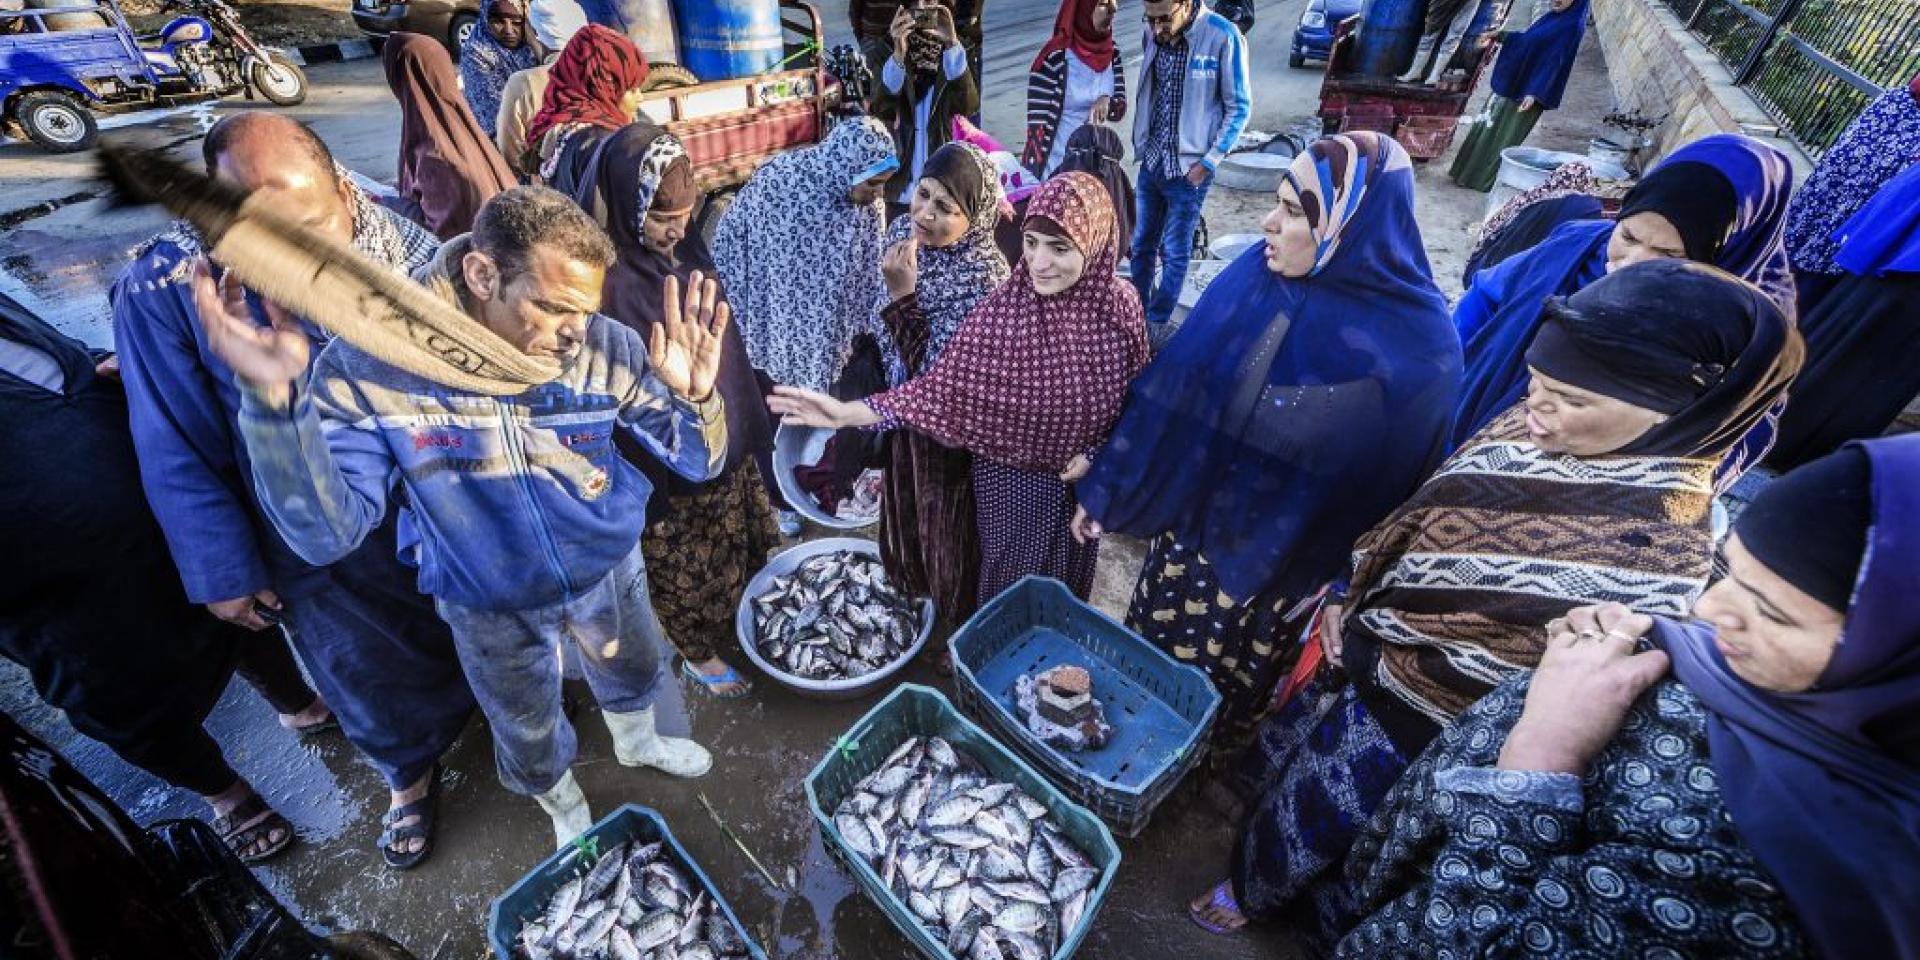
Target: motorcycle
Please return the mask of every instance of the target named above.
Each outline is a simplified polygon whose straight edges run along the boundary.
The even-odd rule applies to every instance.
[[[141,44],[145,57],[162,79],[162,95],[168,95],[168,88],[183,88],[178,95],[191,96],[212,92],[222,96],[247,90],[250,98],[253,91],[278,106],[294,106],[304,101],[307,92],[304,74],[285,54],[259,44],[251,37],[233,7],[222,0],[170,0],[163,9],[180,9],[184,14],[173,19],[153,38],[142,38]]]
[[[292,106],[305,101],[307,78],[285,51],[258,43],[250,35],[232,7],[221,0],[172,0],[165,9],[181,11],[154,36],[135,36],[115,0],[82,0],[53,6],[0,11],[0,116],[10,135],[23,136],[52,152],[73,152],[91,147],[98,135],[95,113],[117,114],[236,94],[257,95],[278,106]]]

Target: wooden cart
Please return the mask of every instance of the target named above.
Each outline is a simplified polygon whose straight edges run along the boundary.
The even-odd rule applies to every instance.
[[[682,72],[662,78],[648,93],[640,110],[682,140],[695,167],[697,185],[705,192],[727,191],[745,182],[758,166],[774,155],[820,141],[828,125],[827,115],[837,99],[839,87],[824,68],[824,26],[816,8],[803,0],[781,0],[781,15],[785,58],[776,70],[750,77],[697,83]]]
[[[1492,38],[1481,50],[1462,52],[1469,65],[1464,81],[1432,87],[1417,83],[1401,83],[1390,77],[1364,76],[1351,69],[1361,18],[1357,15],[1338,23],[1324,73],[1318,115],[1327,134],[1368,129],[1394,136],[1417,162],[1442,156],[1451,144],[1461,116],[1478,83],[1482,71],[1493,61],[1499,42]]]

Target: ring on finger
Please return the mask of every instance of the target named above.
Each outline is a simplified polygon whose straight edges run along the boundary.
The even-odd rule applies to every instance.
[[[1605,636],[1608,639],[1618,640],[1631,643],[1636,641],[1636,637],[1616,629],[1606,631]]]

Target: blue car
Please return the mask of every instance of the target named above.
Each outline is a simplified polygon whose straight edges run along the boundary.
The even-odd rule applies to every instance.
[[[1310,0],[1302,14],[1293,34],[1288,62],[1291,68],[1303,68],[1308,60],[1325,61],[1330,54],[1335,26],[1344,20],[1361,12],[1364,0]]]

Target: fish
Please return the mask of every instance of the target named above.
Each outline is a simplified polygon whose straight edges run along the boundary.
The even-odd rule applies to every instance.
[[[687,873],[664,853],[661,842],[636,845],[619,843],[589,864],[578,865],[532,916],[524,918],[514,940],[516,957],[522,960],[742,960],[750,955],[745,937],[724,914],[709,892],[689,882]]]
[[[980,799],[966,795],[957,795],[946,798],[925,812],[927,826],[935,827],[953,827],[968,823],[981,815],[984,804]]]
[[[676,939],[683,925],[682,918],[672,910],[662,908],[644,918],[633,931],[636,946],[643,951],[652,950]]]
[[[1089,856],[1062,833],[1048,807],[1014,785],[989,776],[971,756],[943,737],[908,737],[834,806],[834,822],[849,852],[866,860],[907,913],[955,957],[967,960],[1045,960],[1086,921],[1091,889],[1102,873]]]
[[[642,954],[632,936],[625,928],[615,927],[611,932],[609,944],[609,954],[612,960],[641,960]]]
[[[1099,870],[1088,867],[1074,867],[1060,871],[1050,889],[1050,898],[1057,903],[1063,901],[1084,890],[1088,889],[1097,878]]]
[[[881,563],[870,555],[845,550],[814,556],[803,562],[791,575],[771,578],[767,589],[751,599],[757,646],[768,662],[796,676],[817,680],[841,680],[870,674],[901,660],[921,632],[923,612],[914,599],[894,589],[887,581]],[[893,767],[900,759],[891,757],[882,767]]]
[[[573,916],[580,902],[582,883],[578,880],[572,880],[562,885],[550,900],[541,925],[549,932],[547,939],[551,942],[552,935],[558,933]]]
[[[993,916],[992,922],[995,927],[1008,932],[1031,933],[1042,929],[1047,925],[1048,915],[1045,910],[1032,904],[1023,901],[1011,904]]]

